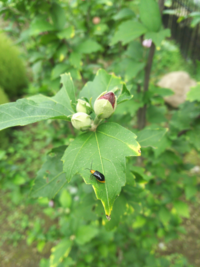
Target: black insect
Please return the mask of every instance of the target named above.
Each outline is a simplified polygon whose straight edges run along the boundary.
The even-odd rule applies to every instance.
[[[85,168],[89,170],[91,174],[95,177],[97,181],[101,183],[105,183],[105,176],[101,173],[98,171],[92,170],[92,166],[91,165],[91,169]]]

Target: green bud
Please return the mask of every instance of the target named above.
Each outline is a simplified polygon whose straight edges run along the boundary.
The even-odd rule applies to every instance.
[[[80,130],[84,131],[90,128],[91,126],[92,121],[91,120],[90,116],[87,114],[82,112],[78,112],[78,113],[73,114],[71,121],[72,124],[74,128],[78,129],[76,130]]]
[[[95,100],[94,107],[95,114],[100,118],[102,119],[110,117],[114,112],[116,108],[117,104],[117,99],[113,92],[107,92],[109,93],[104,93],[102,94]]]
[[[76,111],[79,112],[83,112],[89,114],[92,112],[92,108],[91,108],[90,104],[83,100],[79,99],[78,98],[78,102],[76,106]]]

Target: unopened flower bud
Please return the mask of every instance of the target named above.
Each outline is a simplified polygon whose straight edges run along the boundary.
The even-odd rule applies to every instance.
[[[92,21],[93,21],[93,24],[99,24],[100,22],[100,18],[98,17],[94,17]]]
[[[149,48],[150,46],[151,48],[152,40],[150,39],[145,39],[145,41],[144,39],[142,43],[143,47]]]
[[[81,112],[77,112],[79,113],[75,113],[72,117],[71,122],[74,128],[78,129],[76,130],[81,130],[83,131],[89,129],[91,126],[91,121],[92,123],[90,116],[88,114]]]
[[[117,100],[116,97],[113,92],[107,92],[109,93],[104,93],[99,96],[96,100],[94,104],[94,110],[96,115],[101,119],[110,117],[114,112],[116,108],[117,104]]]
[[[92,108],[91,108],[90,104],[83,100],[79,99],[78,98],[78,102],[76,106],[76,111],[79,112],[83,112],[89,114],[92,112]]]

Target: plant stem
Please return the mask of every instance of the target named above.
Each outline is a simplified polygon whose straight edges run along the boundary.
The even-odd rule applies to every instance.
[[[102,120],[103,119],[100,119],[97,115],[94,121],[93,120],[92,126],[90,130],[92,131],[96,131],[97,126],[99,125]]]
[[[152,66],[153,58],[155,51],[155,46],[153,42],[152,44],[149,53],[147,64],[145,68],[144,86],[143,93],[144,93],[149,90],[148,89],[150,77],[151,68]],[[138,127],[140,130],[144,128],[146,124],[146,103],[143,107],[138,110]]]

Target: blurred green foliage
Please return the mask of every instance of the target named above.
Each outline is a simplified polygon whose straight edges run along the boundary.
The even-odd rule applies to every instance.
[[[144,82],[144,70],[149,53],[148,49],[143,47],[139,38],[133,41],[129,35],[125,45],[117,41],[124,39],[120,34],[125,34],[126,26],[134,20],[140,26],[138,1],[41,1],[18,1],[5,1],[1,12],[10,24],[6,29],[17,41],[19,45],[25,45],[27,52],[27,60],[33,73],[33,82],[29,88],[29,94],[42,93],[51,95],[59,90],[59,75],[66,71],[70,72],[78,89],[88,80],[92,79],[96,70],[102,67],[123,77],[128,83],[128,88],[135,98],[118,106],[115,114],[108,120],[116,122],[135,132],[142,145],[142,160],[127,158],[126,183],[114,204],[111,221],[106,220],[102,205],[96,198],[91,186],[85,184],[79,175],[75,175],[70,183],[64,183],[63,187],[53,200],[46,197],[41,197],[35,200],[28,198],[30,188],[38,170],[44,161],[40,174],[44,171],[49,158],[45,159],[45,154],[53,148],[67,146],[72,142],[76,134],[66,122],[40,123],[26,127],[22,130],[16,129],[10,134],[10,145],[8,149],[1,148],[0,155],[1,159],[0,166],[0,187],[7,196],[2,202],[11,202],[16,209],[22,206],[34,205],[40,209],[39,215],[34,217],[32,212],[27,216],[20,213],[15,216],[8,216],[7,222],[17,229],[12,236],[6,229],[2,235],[3,242],[10,242],[16,246],[23,237],[29,245],[35,245],[39,253],[43,252],[48,244],[53,248],[50,259],[41,259],[40,267],[94,266],[175,267],[192,267],[182,255],[176,254],[161,256],[166,250],[167,244],[185,234],[183,223],[190,215],[189,203],[196,203],[200,173],[192,171],[196,163],[184,160],[193,151],[198,155],[200,150],[199,137],[199,100],[196,92],[189,98],[191,102],[186,102],[176,110],[166,107],[163,97],[171,94],[170,90],[162,90],[154,85],[161,75],[173,70],[192,70],[191,65],[187,67],[182,58],[179,50],[173,43],[164,41],[157,48],[148,92],[141,94],[138,89]],[[144,132],[137,130],[137,112],[145,103],[147,107],[147,123],[149,128],[142,130],[148,133],[158,128],[168,128],[166,135],[160,139],[156,136],[152,147],[145,147],[149,144],[142,139]],[[63,170],[58,156],[55,163],[58,173]],[[148,24],[148,10],[144,10],[144,21]],[[117,43],[110,45],[114,38]],[[47,172],[43,178],[49,177]],[[17,22],[13,27],[12,22]]]

